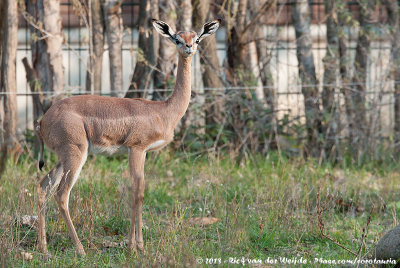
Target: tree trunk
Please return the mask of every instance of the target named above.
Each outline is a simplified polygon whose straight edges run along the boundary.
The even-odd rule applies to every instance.
[[[304,97],[304,101],[307,133],[307,141],[305,153],[314,157],[319,156],[320,150],[320,143],[319,136],[322,132],[322,126],[319,105],[318,82],[316,77],[313,54],[312,51],[312,42],[310,30],[311,17],[310,16],[310,8],[307,0],[295,0],[292,9],[292,17],[296,34],[296,48],[299,67],[299,75],[302,85],[302,93]]]
[[[32,34],[31,42],[32,58],[33,68],[35,69],[43,91],[46,95],[46,99],[50,102],[50,97],[49,96],[53,89],[51,77],[52,73],[49,62],[49,56],[47,52],[47,44],[42,33],[39,29],[35,28],[32,24],[36,24],[39,28],[44,30],[43,27],[43,4],[42,0],[33,1],[25,0],[27,11],[32,17],[33,21],[30,26],[30,30]],[[45,107],[42,108],[46,109]]]
[[[257,51],[258,70],[257,70],[259,78],[258,77],[262,93],[258,95],[263,98],[262,102],[264,102],[267,107],[270,111],[270,116],[268,119],[268,124],[266,127],[270,134],[266,138],[264,142],[264,146],[263,151],[266,152],[270,149],[270,144],[275,143],[279,149],[278,138],[277,120],[275,110],[277,109],[276,96],[272,75],[270,67],[271,55],[271,51],[268,47],[267,37],[264,31],[265,25],[258,23],[254,26],[253,35],[254,33],[255,44]],[[250,2],[251,10],[250,14],[253,19],[259,11],[260,5],[260,0],[255,0]]]
[[[153,69],[156,64],[156,60],[158,56],[158,45],[159,39],[158,34],[154,34],[151,18],[158,18],[158,8],[153,8],[158,6],[158,0],[140,0],[139,17],[139,35],[138,48],[134,73],[128,91],[125,96],[127,98],[142,98],[146,97],[145,92],[135,90],[145,90],[149,89],[153,78]]]
[[[350,61],[347,49],[346,35],[343,33],[346,25],[346,20],[348,16],[347,9],[346,5],[337,5],[338,24],[338,28],[341,33],[338,35],[339,49],[339,70],[341,81],[341,86],[340,90],[344,97],[344,102],[346,115],[347,125],[347,133],[350,143],[353,139],[352,137],[353,131],[352,133],[354,118],[354,109],[352,101],[352,91],[349,86],[351,81],[350,72],[350,68],[349,63]]]
[[[367,69],[371,39],[371,35],[370,31],[374,7],[373,0],[364,0],[360,2],[360,30],[356,50],[355,63],[355,71],[353,77],[353,82],[355,85],[353,89],[352,100],[354,107],[354,119],[352,133],[352,147],[356,149],[357,156],[360,157],[367,143],[369,127],[366,118],[365,95],[366,91]]]
[[[43,23],[45,31],[50,34],[46,40],[47,46],[47,52],[49,56],[49,67],[52,74],[51,79],[52,89],[54,92],[61,93],[64,91],[64,75],[62,63],[62,44],[63,40],[62,31],[62,27],[60,13],[60,0],[43,0]]]
[[[34,127],[36,127],[36,123],[39,121],[42,116],[44,110],[42,105],[43,103],[43,98],[42,91],[39,79],[37,74],[35,70],[29,65],[28,60],[25,56],[22,61],[24,65],[26,73],[26,78],[32,93],[33,109],[33,117]],[[34,144],[34,150],[35,156],[37,156],[39,152],[40,148],[40,144],[38,139],[35,139]]]
[[[177,52],[175,46],[166,38],[159,38],[159,56],[157,62],[157,70],[154,75],[154,86],[155,90],[153,93],[153,100],[161,100],[165,99],[168,94],[164,91],[157,91],[157,89],[165,90],[171,88],[174,83],[174,71],[177,65]],[[170,25],[172,29],[176,30],[176,12],[175,8],[174,3],[168,0],[159,0],[159,13],[160,19]]]
[[[245,69],[250,70],[251,74],[252,72],[254,86],[256,86],[255,93],[257,100],[261,102],[265,102],[265,98],[262,79],[261,78],[260,61],[259,63],[260,58],[258,54],[260,52],[260,48],[258,47],[265,37],[262,28],[263,25],[259,22],[253,26],[251,35],[247,38],[255,40],[250,42],[243,37],[242,41],[245,41],[245,53],[246,53],[244,62]],[[246,26],[250,24],[251,20],[253,20],[256,16],[259,11],[261,4],[260,2],[265,0],[253,0],[248,2],[248,10],[246,20]]]
[[[226,110],[230,113],[228,128],[235,134],[232,140],[232,144],[240,149],[238,151],[242,156],[245,150],[259,150],[263,147],[258,146],[257,142],[252,142],[260,137],[262,127],[257,127],[253,130],[250,129],[247,105],[253,107],[260,104],[264,105],[265,101],[264,94],[259,66],[258,48],[255,42],[255,34],[260,23],[259,19],[275,2],[274,0],[270,1],[266,1],[261,5],[257,5],[259,1],[238,0],[233,2],[230,11],[235,20],[227,22],[230,25],[227,48],[227,64],[226,73],[227,79],[232,86],[237,86],[246,90],[235,91],[229,90],[228,93],[237,95],[232,97],[227,101]],[[255,91],[250,91],[245,88],[256,87]],[[268,147],[266,142],[264,148]]]
[[[247,80],[246,78],[242,79],[238,78],[238,74],[243,74],[244,70],[244,63],[247,59],[246,58],[245,47],[240,42],[243,29],[245,28],[245,21],[247,9],[247,0],[239,0],[234,2],[232,8],[232,13],[236,12],[236,16],[234,20],[228,23],[231,27],[228,34],[229,34],[227,48],[227,71],[228,73],[227,78],[231,85],[236,86],[243,86],[243,80]],[[235,9],[237,5],[237,11]]]
[[[4,145],[4,128],[3,130],[4,122],[4,111],[3,100],[3,96],[0,96],[0,144]],[[3,54],[3,43],[5,30],[6,30],[4,26],[6,21],[7,20],[3,19],[0,20],[0,62],[2,62]],[[6,16],[7,6],[7,2],[5,1],[1,1],[0,4],[0,16],[1,18],[5,18]],[[0,92],[2,92],[2,87],[1,89],[2,81],[2,76],[0,71]]]
[[[63,40],[62,33],[62,28],[60,14],[60,0],[38,0],[36,1],[26,1],[27,12],[31,15],[34,21],[28,21],[31,25],[30,29],[32,33],[33,40],[31,44],[33,68],[35,69],[43,92],[47,94],[43,102],[44,113],[51,105],[51,97],[49,97],[49,93],[56,92],[57,94],[56,98],[62,98],[62,94],[64,90],[64,75],[62,63],[62,44]]]
[[[18,22],[18,14],[17,1],[11,0],[6,0],[6,13],[4,19],[5,20],[3,36],[2,55],[1,82],[1,91],[7,93],[4,96],[4,143],[7,147],[7,152],[19,150],[19,144],[17,138],[17,99],[16,92],[17,94],[16,79],[16,62],[17,44]]]
[[[104,17],[102,8],[100,0],[88,0],[91,1],[91,18],[90,27],[92,41],[92,47],[91,51],[92,55],[90,55],[91,59],[91,69],[92,75],[88,70],[86,77],[86,91],[91,92],[101,92],[102,68],[104,49]]]
[[[264,93],[262,87],[261,72],[259,66],[259,59],[257,56],[259,49],[257,46],[258,37],[264,38],[262,31],[258,31],[260,24],[259,19],[275,2],[274,0],[266,1],[261,5],[258,0],[253,1],[243,0],[239,0],[233,3],[237,4],[237,6],[233,6],[233,11],[236,15],[235,20],[227,23],[233,26],[229,30],[228,46],[227,51],[227,60],[229,68],[228,79],[233,85],[243,86],[243,80],[248,85],[256,86],[256,96],[259,101],[264,101]]]
[[[386,8],[388,14],[389,24],[391,31],[392,40],[391,41],[391,58],[392,62],[390,63],[391,69],[391,77],[394,81],[394,126],[394,143],[397,144],[400,142],[400,85],[398,81],[400,81],[400,13],[400,9],[397,1],[385,0],[383,2]],[[399,150],[398,145],[396,149],[397,153]]]
[[[122,68],[122,44],[123,32],[122,15],[121,7],[122,1],[118,0],[102,0],[103,7],[104,13],[105,27],[106,31],[109,50],[110,68],[110,82],[111,96],[121,96],[123,91]]]
[[[260,69],[260,77],[262,82],[264,97],[264,103],[266,103],[268,107],[271,111],[271,115],[269,119],[271,134],[267,143],[266,141],[264,151],[267,151],[271,142],[275,142],[279,146],[278,142],[277,115],[276,117],[277,103],[277,98],[272,76],[270,64],[271,57],[270,52],[271,52],[268,48],[268,44],[264,32],[263,27],[263,25],[256,26],[255,32],[257,52]]]
[[[265,36],[263,26],[261,25],[256,27],[254,31],[256,39],[256,43],[258,59],[259,64],[260,68],[260,75],[263,87],[265,101],[268,105],[273,112],[276,108],[276,93],[273,87],[274,85],[271,71],[270,66],[271,57],[270,52],[271,52],[268,48],[268,43]]]
[[[242,87],[249,86],[250,72],[244,68],[245,53],[244,46],[240,43],[242,31],[245,27],[245,21],[247,9],[247,0],[230,1],[232,5],[230,10],[233,20],[227,22],[227,26],[232,26],[228,29],[227,48],[227,65],[225,70],[226,72],[227,80],[232,87]],[[230,144],[239,154],[241,158],[244,154],[245,146],[248,146],[243,141],[247,135],[248,129],[246,126],[246,120],[242,117],[247,113],[244,113],[244,104],[252,100],[252,94],[246,94],[248,90],[238,90],[228,89],[226,92],[227,96],[224,109],[225,109],[227,120],[227,129],[234,134],[230,137]],[[239,151],[235,149],[239,147]]]
[[[33,109],[33,115],[34,123],[38,121],[44,113],[43,112],[42,101],[43,103],[43,96],[42,96],[40,83],[36,71],[29,65],[28,60],[25,56],[22,61],[25,68],[26,74],[26,78],[32,93]]]
[[[245,48],[248,48],[248,44],[247,46],[241,43],[242,38],[242,33],[245,27],[246,21],[246,17],[248,6],[248,0],[238,0],[238,9],[236,21],[236,25],[237,33],[238,35],[236,40],[237,52],[239,63],[238,65],[242,67],[244,72],[245,65],[249,59],[247,58],[248,54]]]
[[[224,85],[221,79],[221,72],[217,52],[217,42],[216,35],[212,35],[205,39],[199,44],[198,48],[200,55],[200,62],[201,66],[203,83],[205,88],[211,88],[222,89]],[[208,126],[218,126],[223,123],[224,101],[223,97],[220,96],[219,91],[210,90],[205,92],[205,104],[207,105],[205,110],[206,124]],[[210,7],[210,0],[192,0],[193,12],[193,25],[196,30],[200,30],[204,23],[213,19]]]
[[[338,26],[335,19],[337,17],[335,0],[325,0],[325,10],[329,12],[326,24],[327,24],[327,42],[326,55],[323,60],[324,66],[323,84],[324,84],[322,95],[323,113],[325,125],[324,126],[324,135],[325,139],[324,150],[326,158],[331,158],[331,156],[335,157],[336,148],[334,147],[336,142],[338,115],[336,110],[335,99],[335,94],[338,69],[339,46],[338,33]]]
[[[177,30],[182,31],[188,31],[192,30],[192,5],[191,0],[177,0],[177,10],[176,8],[178,21],[177,24]]]
[[[34,1],[25,1],[27,12],[31,15],[32,20],[28,19],[28,23],[33,37],[31,45],[32,55],[32,68],[25,57],[23,60],[27,75],[27,81],[30,86],[31,91],[35,93],[32,97],[33,99],[33,117],[35,122],[44,114],[54,101],[63,97],[64,87],[64,74],[62,62],[62,44],[63,40],[62,33],[62,27],[60,13],[60,0],[38,0]],[[35,139],[35,153],[37,153],[39,144]],[[51,91],[57,93],[54,98],[50,95]],[[46,93],[44,97],[42,93]]]

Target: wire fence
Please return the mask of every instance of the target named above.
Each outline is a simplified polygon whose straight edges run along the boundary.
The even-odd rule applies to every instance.
[[[269,46],[271,58],[270,63],[273,85],[266,87],[255,86],[212,88],[203,88],[201,76],[195,75],[192,88],[193,98],[190,109],[198,109],[204,101],[204,97],[211,91],[223,94],[225,99],[229,102],[230,95],[224,93],[232,91],[237,92],[274,89],[277,105],[274,112],[281,119],[287,117],[290,121],[297,120],[304,121],[304,97],[301,90],[308,87],[318,87],[321,93],[326,86],[335,87],[335,101],[341,122],[346,122],[344,103],[343,89],[347,89],[351,92],[358,83],[345,83],[325,84],[323,80],[324,68],[323,60],[326,53],[326,33],[324,5],[322,0],[309,1],[311,6],[312,20],[311,31],[313,42],[313,52],[318,83],[317,85],[302,85],[299,78],[294,29],[290,17],[290,9],[293,1],[278,1],[276,17],[265,22],[264,30]],[[393,133],[394,105],[394,85],[400,83],[390,79],[390,43],[385,37],[388,32],[388,27],[385,23],[386,12],[380,7],[377,11],[379,18],[375,24],[377,31],[377,38],[371,44],[366,95],[367,109],[370,117],[378,123],[373,125],[375,133],[380,137],[390,137]],[[91,94],[85,89],[86,77],[86,68],[89,50],[88,43],[88,33],[86,27],[79,16],[74,10],[73,1],[65,0],[62,4],[64,35],[67,45],[63,45],[63,64],[65,68],[65,95]],[[32,95],[38,93],[32,93],[26,83],[25,72],[21,60],[24,56],[30,58],[30,32],[28,27],[21,27],[19,31],[19,42],[17,60],[18,99],[19,111],[19,128],[22,134],[26,129],[32,129]],[[137,17],[139,6],[139,1],[132,0],[122,3],[122,11],[124,24],[123,61],[123,72],[124,88],[128,89],[131,77],[135,67],[138,36],[137,31]],[[226,47],[227,31],[223,28],[218,31],[217,40],[218,55],[222,68],[226,59]],[[357,29],[346,28],[345,32],[348,36],[348,52],[350,61],[354,61],[356,43]],[[94,94],[105,95],[110,95],[109,86],[108,57],[104,57],[103,68],[102,89]],[[193,74],[201,73],[198,53],[193,60]],[[135,90],[135,92],[169,92],[174,89],[150,89]],[[347,7],[351,12],[358,8],[358,1],[347,1]],[[43,92],[43,95],[54,96],[55,92]],[[344,137],[347,133],[343,131],[337,134]],[[127,91],[115,92],[120,95],[124,95]],[[8,92],[1,92],[0,95],[11,94]],[[318,102],[320,97],[313,101]]]

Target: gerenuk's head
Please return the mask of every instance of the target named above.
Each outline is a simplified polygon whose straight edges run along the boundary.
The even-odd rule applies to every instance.
[[[172,42],[176,45],[180,54],[185,57],[190,57],[194,55],[197,50],[197,45],[205,38],[215,33],[220,26],[221,20],[219,19],[205,23],[200,31],[197,33],[193,31],[182,31],[175,33],[168,24],[162,21],[153,19],[152,21],[153,25],[158,32],[163,36],[168,38]]]

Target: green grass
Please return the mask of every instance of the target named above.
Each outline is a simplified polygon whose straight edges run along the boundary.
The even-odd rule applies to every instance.
[[[195,266],[201,257],[203,262],[229,262],[229,258],[258,260],[286,258],[307,259],[311,267],[315,257],[330,260],[354,260],[353,255],[322,236],[318,227],[317,202],[318,192],[323,209],[322,216],[326,233],[342,245],[357,253],[362,244],[361,257],[370,256],[380,237],[397,223],[400,210],[400,176],[397,165],[371,164],[361,168],[350,167],[342,168],[324,164],[320,166],[314,160],[289,159],[272,154],[267,157],[255,156],[250,160],[237,161],[227,156],[219,159],[209,153],[197,157],[165,151],[158,154],[148,154],[145,174],[146,184],[145,199],[143,209],[145,254],[131,254],[126,247],[104,248],[103,241],[109,240],[119,243],[125,240],[130,228],[130,180],[127,174],[127,158],[122,157],[110,158],[103,157],[89,158],[71,194],[70,209],[73,221],[87,254],[85,258],[76,256],[64,223],[59,213],[54,199],[49,200],[47,218],[47,237],[51,259],[45,261],[37,250],[35,230],[20,224],[16,219],[23,215],[36,215],[36,161],[27,156],[21,158],[17,165],[10,159],[0,184],[0,265],[5,264],[12,266],[84,267],[155,266]],[[190,224],[189,220],[194,217],[216,217],[220,221],[206,227]],[[361,238],[372,209],[371,220],[364,243]],[[34,259],[27,261],[20,257],[21,251],[32,253]],[[47,171],[54,165],[54,160],[46,162]]]

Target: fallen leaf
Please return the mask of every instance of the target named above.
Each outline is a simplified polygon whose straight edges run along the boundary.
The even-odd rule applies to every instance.
[[[220,219],[213,217],[197,217],[189,219],[189,224],[194,225],[199,225],[206,226],[217,223]]]
[[[118,230],[114,231],[112,230],[107,226],[103,226],[103,228],[107,234],[107,235],[111,235],[112,236],[117,235],[119,234]]]

